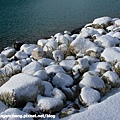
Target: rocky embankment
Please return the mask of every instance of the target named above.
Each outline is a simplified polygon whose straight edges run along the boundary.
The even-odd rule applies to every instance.
[[[63,118],[72,114],[80,112],[88,107],[93,104],[102,102],[102,97],[107,95],[111,90],[120,86],[120,22],[120,18],[101,17],[94,20],[93,22],[86,25],[80,30],[78,34],[72,33],[68,31],[64,31],[64,34],[58,33],[48,39],[42,39],[38,40],[37,44],[22,44],[16,43],[15,47],[8,47],[3,50],[0,55],[0,115],[10,115],[14,114],[21,115],[26,115],[24,114],[33,115],[52,114],[56,115],[57,119]],[[31,120],[34,118],[28,118]]]

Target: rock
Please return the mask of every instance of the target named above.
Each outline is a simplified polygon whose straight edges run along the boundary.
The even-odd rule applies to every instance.
[[[66,30],[65,29],[64,34],[72,35],[71,34],[71,32],[70,32]]]
[[[104,47],[106,48],[109,47],[113,47],[119,44],[120,44],[120,41],[116,38],[114,38],[108,35],[102,35],[102,36],[96,39],[95,42],[96,44],[98,42],[100,44]]]
[[[120,78],[119,77],[115,72],[111,71],[107,71],[107,72],[103,74],[102,78],[105,82],[107,84],[112,86],[112,87],[116,86],[120,84]]]
[[[1,94],[4,98],[5,95],[8,95],[9,101],[7,101],[7,98],[5,102],[8,102],[10,105],[14,103],[16,107],[17,106],[22,107],[24,105],[28,102],[34,102],[36,98],[38,93],[43,94],[44,89],[44,85],[43,87],[41,80],[37,77],[33,77],[29,75],[22,73],[15,75],[10,78],[10,80],[0,87],[0,96]],[[11,103],[9,102],[13,101],[12,99],[16,100],[15,101]]]
[[[64,68],[64,70],[69,71],[71,71],[75,64],[76,64],[76,60],[63,60],[58,64]]]
[[[100,99],[100,94],[97,90],[91,89],[93,88],[86,86],[88,87],[83,87],[81,90],[80,96],[82,100],[81,102],[86,103],[84,104],[90,105],[99,101]]]
[[[26,118],[23,117],[25,116],[30,116],[30,114],[28,114],[25,112],[18,110],[20,109],[14,108],[10,108],[6,110],[0,114],[0,119],[3,120],[33,120],[33,118],[24,117]],[[4,116],[8,116],[4,118],[5,117],[1,117],[3,115]],[[17,116],[17,117],[16,118],[16,116]]]
[[[85,58],[79,58],[77,61],[79,66],[79,70],[82,74],[83,73],[89,70],[89,64],[87,59]]]
[[[27,65],[28,64],[26,59],[22,59],[15,62],[22,67],[21,69]]]
[[[49,65],[51,66],[45,67],[45,71],[46,69],[47,74],[56,73],[65,73],[64,69],[59,65]]]
[[[16,50],[14,48],[8,47],[4,49],[5,50],[0,53],[3,54],[8,58],[12,57],[16,52]]]
[[[86,76],[80,81],[79,86],[82,87],[88,86],[93,88],[96,89],[100,90],[104,88],[105,88],[105,84],[103,80],[99,77],[98,76],[94,76],[90,75],[92,76]]]
[[[25,52],[26,54],[30,56],[32,53],[33,49],[37,48],[37,45],[33,44],[23,44],[20,49],[20,50]]]
[[[7,57],[3,54],[0,54],[0,68],[4,67],[4,65],[8,63]]]
[[[39,77],[41,80],[46,81],[48,80],[48,76],[45,70],[37,70],[39,71],[35,72],[33,76],[35,77]]]
[[[106,48],[101,55],[101,59],[105,60],[107,62],[113,62],[117,60],[118,61],[120,61],[120,57],[119,52],[120,54],[120,48],[118,47],[113,47],[111,48]],[[113,56],[114,56],[114,57],[113,58]]]
[[[53,87],[51,83],[46,81],[42,81],[43,86],[44,84],[45,89],[43,95],[47,97],[50,97],[51,95],[51,93],[53,89]]]
[[[41,59],[44,55],[44,53],[42,49],[40,48],[35,48],[34,50],[33,48],[32,54],[32,58],[36,60],[37,60]]]
[[[32,62],[26,66],[22,69],[22,72],[27,74],[32,75],[39,70],[43,69],[42,68],[39,62],[35,61],[33,62]]]
[[[25,52],[19,51],[15,54],[15,56],[16,58],[22,60],[20,59],[24,59],[28,58],[28,56]]]
[[[120,19],[119,19],[115,21],[115,24],[118,26],[120,26]]]
[[[17,51],[19,51],[21,46],[24,44],[22,41],[16,41],[13,45],[14,49]]]
[[[107,25],[108,26],[111,22],[112,24],[112,18],[108,17],[99,17],[101,18],[96,18],[93,22],[93,24],[95,24],[98,25],[96,24],[101,25]]]
[[[52,113],[59,112],[63,107],[63,101],[59,99],[55,98],[48,97],[44,97],[40,95],[38,95],[37,98],[37,103],[39,104],[37,104],[40,110],[41,111],[45,113]]]
[[[66,97],[64,93],[59,89],[58,88],[54,88],[52,92],[51,93],[51,97],[57,98],[62,100],[64,103],[66,101]]]
[[[95,71],[99,72],[104,73],[107,71],[112,69],[112,67],[109,63],[105,62],[98,62],[91,64],[91,65],[89,69],[89,71]]]
[[[66,34],[63,35],[69,40],[68,45],[73,41],[73,39],[70,35]]]
[[[38,39],[37,45],[39,45],[42,49],[48,41],[49,40],[44,39],[40,39],[39,41]]]
[[[84,38],[80,38],[82,37],[79,35],[77,37],[70,45],[73,49],[73,51],[74,49],[76,53],[81,52],[81,53],[85,53],[87,49],[94,47],[97,47],[97,45],[92,42],[91,41]]]
[[[75,57],[73,56],[68,56],[64,59],[67,60],[75,60]]]
[[[6,110],[7,109],[9,108],[1,101],[0,102],[0,113]]]
[[[70,76],[64,73],[57,73],[53,78],[52,83],[53,85],[61,88],[67,87],[71,87],[69,86],[73,85],[73,78]]]
[[[34,114],[38,112],[37,108],[35,108],[34,104],[30,102],[28,102],[22,110],[22,111],[27,113],[31,114],[35,113]]]
[[[115,32],[113,35],[113,37],[119,39],[120,41],[120,32]]]
[[[55,50],[52,52],[54,60],[57,61],[62,61],[64,58],[64,52],[60,50]]]
[[[43,58],[37,61],[41,64],[41,65],[47,67],[45,66],[49,66],[53,61],[54,63],[54,60],[47,58]]]

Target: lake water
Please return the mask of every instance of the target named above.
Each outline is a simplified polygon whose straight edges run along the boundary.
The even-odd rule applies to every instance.
[[[1,49],[6,46],[10,46],[14,41],[18,40],[27,41],[27,42],[31,41],[35,41],[41,38],[47,37],[53,35],[58,32],[61,32],[65,30],[69,30],[70,31],[83,25],[87,23],[92,22],[95,18],[103,16],[118,17],[120,17],[120,0],[0,0],[0,49]]]

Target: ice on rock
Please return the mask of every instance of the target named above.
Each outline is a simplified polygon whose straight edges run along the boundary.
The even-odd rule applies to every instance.
[[[22,71],[24,73],[32,75],[39,70],[43,69],[42,68],[39,62],[35,61],[33,62],[32,62],[23,68]]]
[[[61,88],[68,87],[74,84],[72,83],[74,82],[72,77],[64,73],[57,73],[53,78],[52,82],[53,84],[54,85]]]
[[[53,87],[51,83],[46,81],[42,81],[43,86],[44,84],[45,89],[43,95],[47,97],[50,97],[51,95],[51,93],[53,89]]]
[[[44,97],[40,95],[38,95],[37,98],[37,104],[41,112],[42,111],[48,113],[52,113],[60,111],[63,107],[63,101],[61,99],[48,97]]]
[[[91,76],[93,75],[89,76],[86,76],[80,81],[79,86],[82,87],[87,86],[97,89],[101,89],[105,87],[105,83],[104,82],[101,78],[97,76]]]
[[[33,76],[35,77],[39,77],[41,80],[46,81],[48,80],[48,76],[45,70],[37,70],[39,71],[35,72]]]
[[[81,90],[80,97],[81,95],[81,98],[85,104],[89,105],[97,102],[100,100],[100,94],[97,90],[91,89],[93,88],[86,86],[88,87],[83,87]]]
[[[19,59],[24,59],[28,58],[28,56],[25,52],[21,51],[18,51],[15,55],[16,58]]]
[[[76,64],[76,60],[63,60],[59,63],[61,67],[62,66],[64,69],[64,70],[68,71],[72,70],[72,69],[75,65]]]
[[[64,93],[59,89],[58,88],[54,88],[52,92],[51,91],[51,96],[55,98],[57,98],[63,100],[64,103],[66,101],[66,97]]]
[[[27,116],[31,115],[27,113],[19,110],[20,109],[14,108],[10,108],[6,110],[0,114],[0,119],[1,120],[33,120],[33,118],[27,118],[29,117],[23,118],[23,116],[27,115],[25,116],[29,115]],[[2,115],[5,116],[3,115],[7,116],[9,116],[5,118],[1,117]],[[10,117],[10,116],[14,116],[15,117]],[[19,117],[16,117],[17,116]]]
[[[109,47],[113,47],[119,44],[120,42],[117,38],[114,38],[109,35],[102,35],[102,36],[96,39],[95,42],[97,42],[102,45],[102,46],[106,48]]]
[[[120,48],[118,47],[113,47],[111,48],[106,48],[101,55],[101,59],[102,57],[105,61],[109,62],[112,62],[118,60],[116,61],[120,61]],[[113,56],[114,56],[114,57],[113,58]]]
[[[35,100],[38,93],[42,94],[44,90],[44,86],[42,84],[41,80],[37,77],[33,77],[29,75],[22,73],[15,75],[11,77],[9,81],[4,84],[0,87],[0,94],[4,94],[3,95],[7,93],[14,94],[16,98],[16,106],[20,106],[21,104],[25,104],[26,102],[33,101],[34,103],[34,99]]]

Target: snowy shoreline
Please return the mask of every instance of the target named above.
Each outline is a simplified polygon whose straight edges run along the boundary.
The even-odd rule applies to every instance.
[[[103,114],[103,119],[110,118],[104,113],[101,112],[110,110],[112,111],[107,114],[111,114],[111,119],[114,118],[119,119],[118,112],[120,109],[119,103],[120,93],[120,52],[120,18],[100,17],[102,18],[97,18],[91,23],[85,25],[84,27],[76,29],[71,32],[67,31],[64,31],[64,34],[60,33],[57,33],[49,38],[43,39],[38,40],[37,44],[26,44],[18,42],[12,47],[7,47],[1,52],[0,57],[0,115],[10,115],[14,114],[17,115],[23,115],[27,114],[30,115],[37,114],[35,115],[51,114],[55,115],[57,119],[71,119],[94,120],[101,120],[101,114]],[[90,118],[86,117],[89,113]],[[12,120],[16,120],[15,118],[11,118]],[[29,120],[33,120],[33,118],[29,118]],[[116,104],[113,102],[116,100]],[[119,98],[117,100],[114,98]],[[116,108],[113,107],[116,105]]]

